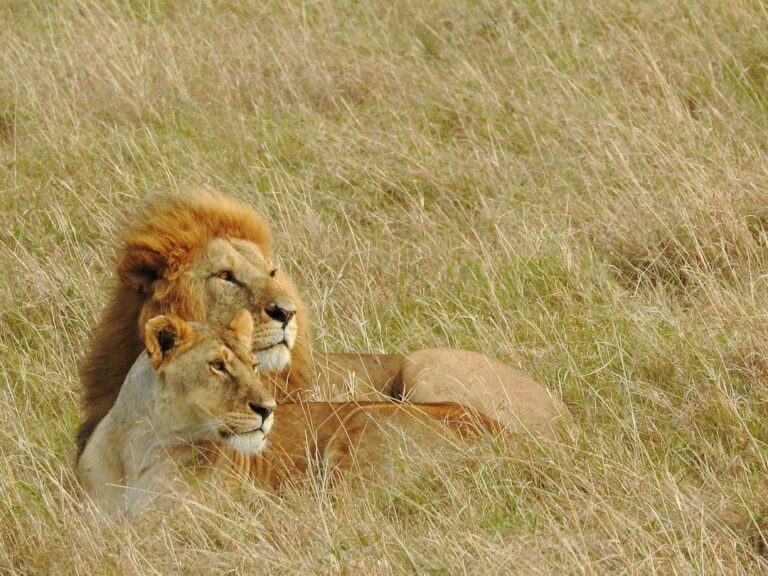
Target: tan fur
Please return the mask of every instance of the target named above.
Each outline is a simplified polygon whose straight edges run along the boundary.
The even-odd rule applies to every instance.
[[[226,251],[221,245],[222,239],[232,248],[246,253],[250,245],[267,263],[272,257],[269,230],[261,215],[243,204],[215,194],[198,194],[185,196],[159,196],[148,203],[144,211],[127,227],[118,261],[118,275],[122,280],[94,334],[91,351],[82,370],[85,418],[78,435],[79,449],[83,448],[92,430],[113,404],[132,361],[141,349],[141,325],[154,314],[173,313],[185,319],[224,323],[243,303],[225,301],[200,288],[200,275],[216,254],[226,259]],[[269,325],[262,306],[275,289],[295,303],[298,310],[294,320],[298,331],[288,367],[269,374],[277,401],[301,398],[306,391],[319,389],[328,400],[339,396],[354,379],[357,399],[378,400],[388,397],[422,403],[457,402],[497,419],[511,430],[552,434],[554,423],[567,416],[567,410],[540,385],[527,376],[481,354],[452,350],[427,350],[408,355],[341,354],[317,355],[311,365],[307,313],[289,279],[280,272],[274,282],[264,284],[254,281],[255,301],[247,306],[257,319],[257,328]]]
[[[96,428],[78,462],[78,477],[92,501],[101,512],[135,514],[160,495],[176,492],[183,487],[182,477],[185,469],[194,470],[201,444],[218,443],[248,455],[255,454],[265,446],[265,438],[272,426],[275,401],[259,380],[255,358],[250,351],[253,323],[247,311],[241,311],[232,321],[229,329],[204,325],[191,325],[174,316],[159,316],[147,321],[145,339],[147,352],[138,358],[129,372],[115,404]]]
[[[529,376],[498,361],[478,353],[462,350],[428,349],[408,355],[401,370],[398,393],[404,400],[414,403],[441,402],[461,403],[504,424],[508,430],[519,433],[555,433],[555,423],[567,416],[566,408],[551,397],[548,391]]]
[[[320,471],[324,480],[333,485],[352,468],[362,477],[380,482],[395,472],[394,459],[396,450],[405,447],[421,452],[427,449],[440,453],[450,446],[462,445],[462,440],[475,439],[483,434],[502,434],[507,433],[499,423],[458,404],[433,404],[417,405],[397,403],[331,403],[316,402],[280,405],[275,418],[279,423],[268,450],[252,458],[253,475],[261,481],[275,487],[305,476],[313,469]],[[318,454],[318,459],[308,459],[306,454]],[[401,446],[404,439],[408,444]]]

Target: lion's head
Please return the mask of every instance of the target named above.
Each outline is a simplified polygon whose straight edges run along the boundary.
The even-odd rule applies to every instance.
[[[215,236],[209,239],[193,252],[189,250],[184,261],[169,263],[169,258],[154,250],[138,247],[124,252],[118,263],[118,273],[123,283],[146,295],[138,321],[140,326],[150,317],[183,307],[188,319],[204,321],[216,325],[224,325],[236,311],[245,308],[255,315],[252,349],[258,355],[263,371],[269,373],[281,372],[288,368],[297,339],[299,319],[297,313],[299,306],[298,298],[290,284],[274,265],[269,256],[268,248],[240,238]]]
[[[257,357],[250,351],[254,328],[252,317],[245,309],[234,316],[228,329],[207,324],[189,323],[175,316],[163,315],[152,318],[146,324],[144,337],[150,364],[155,371],[157,384],[153,402],[156,427],[172,434],[174,438],[190,442],[223,440],[236,450],[245,454],[256,454],[265,446],[264,441],[272,426],[275,401],[259,380]]]
[[[150,318],[162,314],[172,314],[184,320],[224,325],[238,310],[245,308],[253,315],[254,325],[252,346],[279,399],[308,386],[310,381],[308,325],[305,309],[290,279],[273,264],[270,230],[263,217],[245,204],[210,192],[182,196],[158,195],[146,204],[143,211],[128,226],[119,251],[117,266],[119,281],[107,309],[94,333],[91,350],[82,368],[84,419],[78,434],[79,454],[95,427],[113,405],[129,368],[142,349],[143,327]]]

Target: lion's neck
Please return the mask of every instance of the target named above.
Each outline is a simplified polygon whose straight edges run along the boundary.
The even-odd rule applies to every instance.
[[[174,431],[163,426],[158,399],[156,375],[150,366],[146,355],[142,354],[136,361],[128,374],[115,404],[93,433],[78,463],[78,473],[88,493],[99,507],[115,512],[135,513],[161,493],[166,493],[177,481],[183,468],[194,463],[196,451],[195,447],[179,441]]]

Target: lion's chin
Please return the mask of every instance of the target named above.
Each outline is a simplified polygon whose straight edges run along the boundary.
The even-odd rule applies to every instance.
[[[243,434],[233,434],[226,439],[231,448],[240,453],[247,455],[256,455],[263,451],[267,444],[264,433],[260,430]]]
[[[291,361],[291,352],[286,344],[280,343],[264,350],[256,352],[259,362],[259,370],[264,373],[282,372],[287,370]]]

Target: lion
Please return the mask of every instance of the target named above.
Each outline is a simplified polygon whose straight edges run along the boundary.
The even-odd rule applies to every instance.
[[[144,329],[146,354],[142,353],[132,366],[113,406],[94,430],[78,462],[77,475],[96,510],[109,516],[138,514],[163,496],[178,496],[186,491],[185,478],[190,474],[202,479],[222,471],[227,479],[243,473],[261,483],[277,488],[318,471],[333,485],[358,462],[357,469],[369,472],[367,477],[379,477],[391,468],[386,447],[394,431],[419,436],[418,442],[434,446],[487,431],[501,433],[501,425],[456,405],[408,405],[404,404],[303,402],[278,405],[259,378],[257,357],[251,352],[254,325],[250,312],[241,309],[226,328],[202,323],[188,323],[173,315],[161,315],[148,320]]]
[[[222,442],[242,454],[250,456],[262,450],[274,419],[275,399],[262,384],[257,373],[258,364],[251,351],[253,321],[249,313],[243,309],[231,322],[228,329],[203,324],[189,324],[177,317],[162,315],[150,319],[144,327],[146,354],[141,354],[131,368],[114,405],[96,427],[78,462],[78,477],[92,501],[104,511],[136,513],[158,495],[171,489],[179,480],[178,473],[181,468],[195,462],[197,451],[195,446],[203,442]]]
[[[310,326],[307,310],[288,276],[274,265],[270,229],[264,218],[249,206],[220,194],[199,192],[185,195],[158,195],[148,201],[124,232],[117,258],[118,282],[92,338],[91,347],[81,370],[84,418],[78,432],[78,455],[82,452],[91,433],[113,405],[127,373],[142,348],[143,328],[150,317],[172,313],[187,321],[202,321],[223,325],[241,308],[249,309],[255,320],[252,346],[278,404],[320,395],[328,401],[339,396],[354,381],[357,401],[395,399],[412,403],[458,403],[496,420],[514,432],[527,431],[551,435],[558,421],[568,416],[565,407],[534,379],[483,354],[461,350],[431,349],[408,354],[311,353]]]

